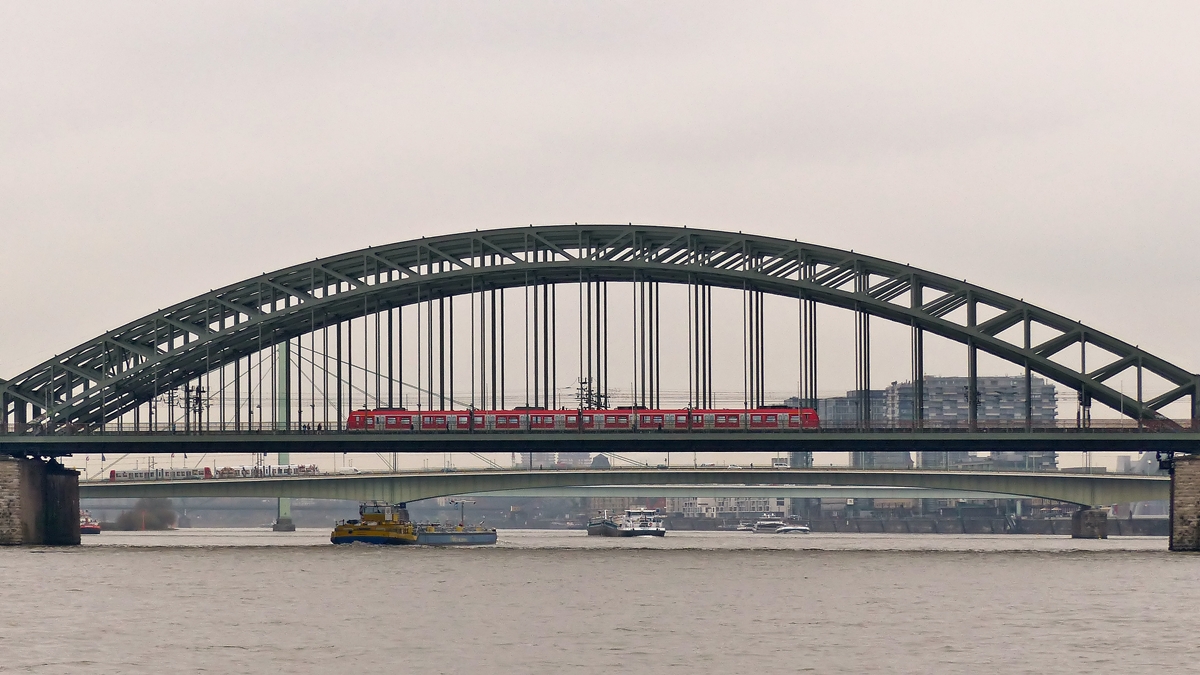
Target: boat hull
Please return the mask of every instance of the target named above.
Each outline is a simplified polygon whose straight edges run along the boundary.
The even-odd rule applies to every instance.
[[[620,528],[614,524],[608,522],[599,524],[589,524],[587,528],[588,536],[626,537],[647,536],[656,536],[661,537],[665,535],[665,530],[656,529],[652,530],[643,529],[641,530],[634,529],[628,530]]]
[[[80,525],[80,535],[101,534],[101,526],[94,526]]]
[[[431,531],[419,530],[414,533],[406,532],[393,533],[381,532],[360,532],[335,531],[329,540],[334,544],[348,544],[359,543],[377,545],[424,545],[428,546],[477,545],[493,545],[497,543],[497,533],[493,530],[471,531],[453,531],[439,530]]]
[[[413,539],[381,535],[369,535],[365,534],[343,535],[335,535],[331,535],[331,543],[336,544],[348,544],[359,543],[377,545],[411,545],[417,542]]]
[[[416,544],[420,545],[441,546],[476,545],[492,545],[497,543],[497,532],[493,531],[469,532],[444,532],[440,531],[430,532],[418,532]]]

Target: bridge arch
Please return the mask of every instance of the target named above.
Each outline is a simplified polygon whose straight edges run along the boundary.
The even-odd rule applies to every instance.
[[[159,394],[262,349],[369,313],[482,290],[589,281],[648,281],[747,290],[842,308],[906,325],[967,345],[970,355],[983,351],[1042,375],[1137,420],[1162,420],[1161,408],[1190,395],[1192,424],[1200,415],[1200,377],[1117,338],[1021,300],[933,272],[853,252],[771,237],[688,228],[626,225],[562,225],[479,231],[412,240],[323,258],[252,278],[190,299],[112,330],[0,383],[0,425],[34,423],[49,431],[98,425],[117,418]],[[1115,376],[1131,369],[1153,373],[1170,384],[1170,390],[1146,402],[1109,386]],[[1086,372],[1053,359],[1072,345],[1098,348],[1111,355],[1109,362]],[[1036,344],[1028,339],[1034,325],[1050,328],[1055,336]],[[1022,325],[1024,340],[1007,339],[1001,333]]]

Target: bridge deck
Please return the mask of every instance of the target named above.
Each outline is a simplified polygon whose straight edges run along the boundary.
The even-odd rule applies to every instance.
[[[581,486],[748,485],[780,485],[863,486],[922,488],[990,493],[999,498],[1015,495],[1044,498],[1086,505],[1104,505],[1170,498],[1170,481],[1167,477],[1122,475],[1013,472],[971,472],[918,470],[892,471],[837,469],[735,469],[722,468],[672,469],[643,469],[427,472],[392,474],[366,474],[309,477],[96,483],[81,484],[81,497],[285,497],[406,502],[435,497],[524,489],[543,489]]]
[[[517,453],[560,450],[565,444],[580,452],[776,452],[799,451],[826,452],[871,451],[1087,451],[1200,453],[1200,431],[1143,433],[1126,429],[1016,430],[961,431],[957,430],[877,430],[863,431],[828,430],[778,433],[768,432],[607,432],[427,433],[308,433],[290,432],[174,434],[162,433],[117,433],[71,436],[0,435],[0,454],[58,456],[87,452],[168,453],[172,452],[215,453],[291,452],[300,453],[390,452],[409,453],[478,452]]]

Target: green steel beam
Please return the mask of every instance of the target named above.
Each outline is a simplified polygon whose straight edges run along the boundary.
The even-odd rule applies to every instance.
[[[120,327],[68,351],[0,384],[0,394],[45,409],[32,423],[48,420],[58,429],[65,423],[88,426],[116,418],[159,392],[178,387],[200,375],[259,349],[258,334],[262,331],[264,347],[311,332],[313,315],[330,325],[360,316],[365,299],[382,310],[416,303],[418,283],[425,298],[521,286],[530,274],[545,283],[576,283],[582,274],[595,281],[629,281],[635,276],[654,283],[695,283],[807,299],[919,328],[1019,364],[1138,420],[1162,420],[1158,409],[1186,395],[1197,399],[1199,376],[1121,340],[1029,303],[959,280],[877,258],[801,242],[726,232],[650,226],[570,225],[493,230],[415,240],[333,256],[267,274],[198,296]],[[1082,343],[1103,349],[1128,368],[1142,367],[1175,386],[1169,393],[1149,402],[1135,400],[1105,384],[1124,369],[1102,367],[1087,374],[1051,359],[1070,345]],[[998,336],[1016,321],[1037,323],[1060,334],[1030,348]],[[63,371],[103,374],[73,394],[60,385]],[[969,314],[992,312],[995,317],[975,325],[953,319],[955,310],[967,305]],[[856,291],[855,280],[864,275],[883,280]],[[483,257],[496,252],[504,263],[487,266]],[[447,271],[437,271],[434,259],[451,262]],[[904,295],[922,298],[924,304],[905,301]]]

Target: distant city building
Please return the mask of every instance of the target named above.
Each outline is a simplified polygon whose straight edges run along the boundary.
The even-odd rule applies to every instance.
[[[666,498],[666,510],[670,513],[681,513],[684,517],[697,518],[711,518],[752,521],[759,518],[765,513],[781,514],[788,513],[791,499],[782,497],[719,497],[701,498],[687,497],[685,498]]]
[[[863,398],[858,390],[851,390],[842,397],[830,397],[818,399],[816,407],[818,417],[822,425],[841,427],[855,427],[863,418],[859,416]],[[866,397],[869,401],[869,419],[874,422],[885,421],[887,412],[885,390],[869,390]],[[785,405],[800,407],[800,399],[795,396],[784,401]]]
[[[845,396],[818,399],[816,407],[821,425],[828,428],[853,428],[866,421],[871,425],[910,425],[914,420],[915,397],[913,382],[894,382],[884,390],[871,390],[864,396],[857,390],[848,391]],[[917,452],[915,465],[919,467],[958,470],[988,469],[1001,470],[1054,470],[1057,466],[1056,453],[1048,451],[1033,453],[995,452],[989,457],[980,457],[967,452]],[[977,421],[983,426],[1024,421],[1026,408],[1024,376],[977,377]],[[929,426],[964,425],[969,421],[968,400],[968,377],[926,377],[923,384],[924,420]],[[1057,394],[1054,384],[1040,377],[1032,377],[1030,389],[1030,418],[1033,422],[1052,423],[1057,419]],[[856,468],[905,469],[914,467],[913,456],[907,452],[851,452],[851,466]],[[798,406],[802,403],[797,396],[785,400],[785,405]],[[863,399],[869,400],[869,415],[860,414]],[[801,467],[806,459],[797,453],[792,465]]]
[[[655,497],[589,497],[587,501],[588,508],[592,514],[603,511],[607,511],[611,514],[619,514],[630,508],[662,508],[669,510],[669,498]]]
[[[1032,453],[993,452],[990,458],[978,457],[966,452],[918,452],[917,465],[921,468],[937,468],[955,470],[987,469],[998,470],[1054,470],[1057,466],[1056,452],[1047,451]],[[1025,420],[1025,377],[977,377],[978,406],[976,419],[981,426]],[[933,426],[966,424],[969,420],[968,377],[949,377],[926,377],[923,382],[924,422]],[[898,424],[910,424],[914,419],[915,396],[913,382],[892,382],[886,390],[886,418]],[[1057,395],[1054,385],[1039,377],[1032,377],[1030,388],[1031,420],[1035,422],[1053,422],[1057,417]]]
[[[871,390],[865,393],[858,390],[850,390],[842,397],[831,397],[818,399],[816,409],[821,426],[850,429],[865,424],[888,424],[886,390]],[[851,456],[851,466],[855,468],[906,469],[912,468],[913,463],[909,452],[853,452]],[[811,453],[793,453],[790,465],[800,468],[812,467]],[[865,418],[860,414],[864,398],[869,402],[869,417]],[[785,400],[785,405],[800,407],[800,400],[797,396]]]
[[[980,423],[1025,420],[1025,377],[977,377],[978,402],[977,419]],[[924,420],[933,423],[965,423],[969,420],[968,395],[969,377],[926,377],[923,382]],[[914,418],[915,397],[913,382],[892,382],[885,392],[886,419],[898,422],[911,422]],[[1039,377],[1033,377],[1030,382],[1031,421],[1053,422],[1057,417],[1057,397],[1054,385]]]
[[[910,452],[904,451],[874,451],[870,452],[851,452],[851,467],[869,469],[913,469],[913,460]]]
[[[557,461],[556,453],[552,452],[533,452],[531,453],[518,453],[516,458],[518,467],[528,469],[553,468]]]
[[[592,466],[592,461],[591,454],[586,452],[559,452],[557,455],[558,464],[567,468],[588,468]]]

